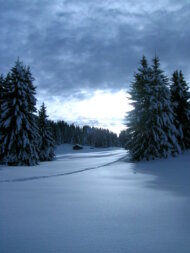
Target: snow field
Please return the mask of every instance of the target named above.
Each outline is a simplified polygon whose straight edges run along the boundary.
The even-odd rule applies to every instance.
[[[44,252],[93,253],[97,252],[104,253],[158,253],[162,252],[173,253],[189,253],[190,245],[190,220],[189,216],[190,210],[190,188],[189,184],[190,174],[189,168],[190,156],[188,152],[178,157],[149,162],[131,163],[124,159],[126,152],[120,149],[97,152],[60,154],[55,161],[42,163],[38,166],[32,167],[0,167],[0,201],[1,205],[0,212],[0,252],[39,253]],[[75,172],[77,173],[63,175],[67,172]],[[91,170],[79,171],[90,167]]]

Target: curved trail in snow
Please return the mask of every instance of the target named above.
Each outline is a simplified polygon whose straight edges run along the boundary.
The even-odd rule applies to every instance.
[[[66,176],[74,174],[76,174],[92,170],[100,169],[98,168],[109,166],[114,164],[120,161],[125,160],[126,156],[126,153],[125,155],[114,161],[100,165],[93,167],[86,168],[73,171],[63,173],[59,173],[51,175],[46,175],[48,176],[43,175],[39,176],[27,177],[12,179],[4,180],[0,180],[0,183],[4,183],[19,182],[31,181],[35,180],[46,179],[50,178]],[[111,154],[107,155],[104,156],[111,156]],[[59,157],[58,159],[55,160],[59,160]],[[87,157],[90,158],[92,157]]]

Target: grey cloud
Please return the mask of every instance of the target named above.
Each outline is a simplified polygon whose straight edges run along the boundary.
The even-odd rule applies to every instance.
[[[71,93],[75,94],[82,99],[84,95],[79,91],[85,89],[112,89],[117,90],[128,87],[141,56],[144,54],[150,59],[157,53],[161,59],[162,66],[164,66],[169,74],[177,68],[184,70],[186,77],[190,78],[188,65],[190,54],[189,48],[190,32],[188,25],[190,13],[190,6],[187,0],[182,1],[172,0],[165,1],[161,0],[154,3],[151,1],[130,1],[120,0],[116,1],[110,0],[104,1],[70,0],[64,1],[58,0],[46,1],[48,0],[34,1],[21,0],[15,1],[8,0],[6,1],[1,1],[0,18],[0,52],[1,56],[0,61],[0,72],[6,73],[18,56],[26,63],[30,65],[38,86],[38,90],[46,90],[47,94],[56,96],[67,95]]]

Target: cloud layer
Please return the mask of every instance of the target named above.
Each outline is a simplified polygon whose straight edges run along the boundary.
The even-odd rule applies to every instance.
[[[26,63],[30,65],[37,84],[39,93],[43,96],[58,96],[71,94],[83,98],[84,96],[83,90],[110,89],[117,91],[128,87],[140,58],[144,54],[151,58],[155,53],[160,56],[162,65],[169,73],[177,68],[181,68],[189,79],[189,66],[190,52],[189,48],[190,34],[189,26],[190,8],[189,0],[164,0],[151,1],[131,0],[104,0],[91,1],[87,0],[42,0],[38,1],[20,0],[1,1],[0,16],[0,72],[5,72],[11,67],[18,56]]]

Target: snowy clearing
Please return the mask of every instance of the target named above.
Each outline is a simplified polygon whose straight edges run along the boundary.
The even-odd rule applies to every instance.
[[[190,220],[189,216],[190,210],[190,152],[178,157],[165,160],[157,160],[152,162],[130,163],[125,159],[126,151],[121,149],[94,149],[86,148],[82,151],[72,151],[70,146],[58,147],[56,160],[52,162],[46,162],[34,167],[10,167],[0,166],[0,253],[7,253],[51,253],[55,252],[78,253],[161,253],[190,253]]]

